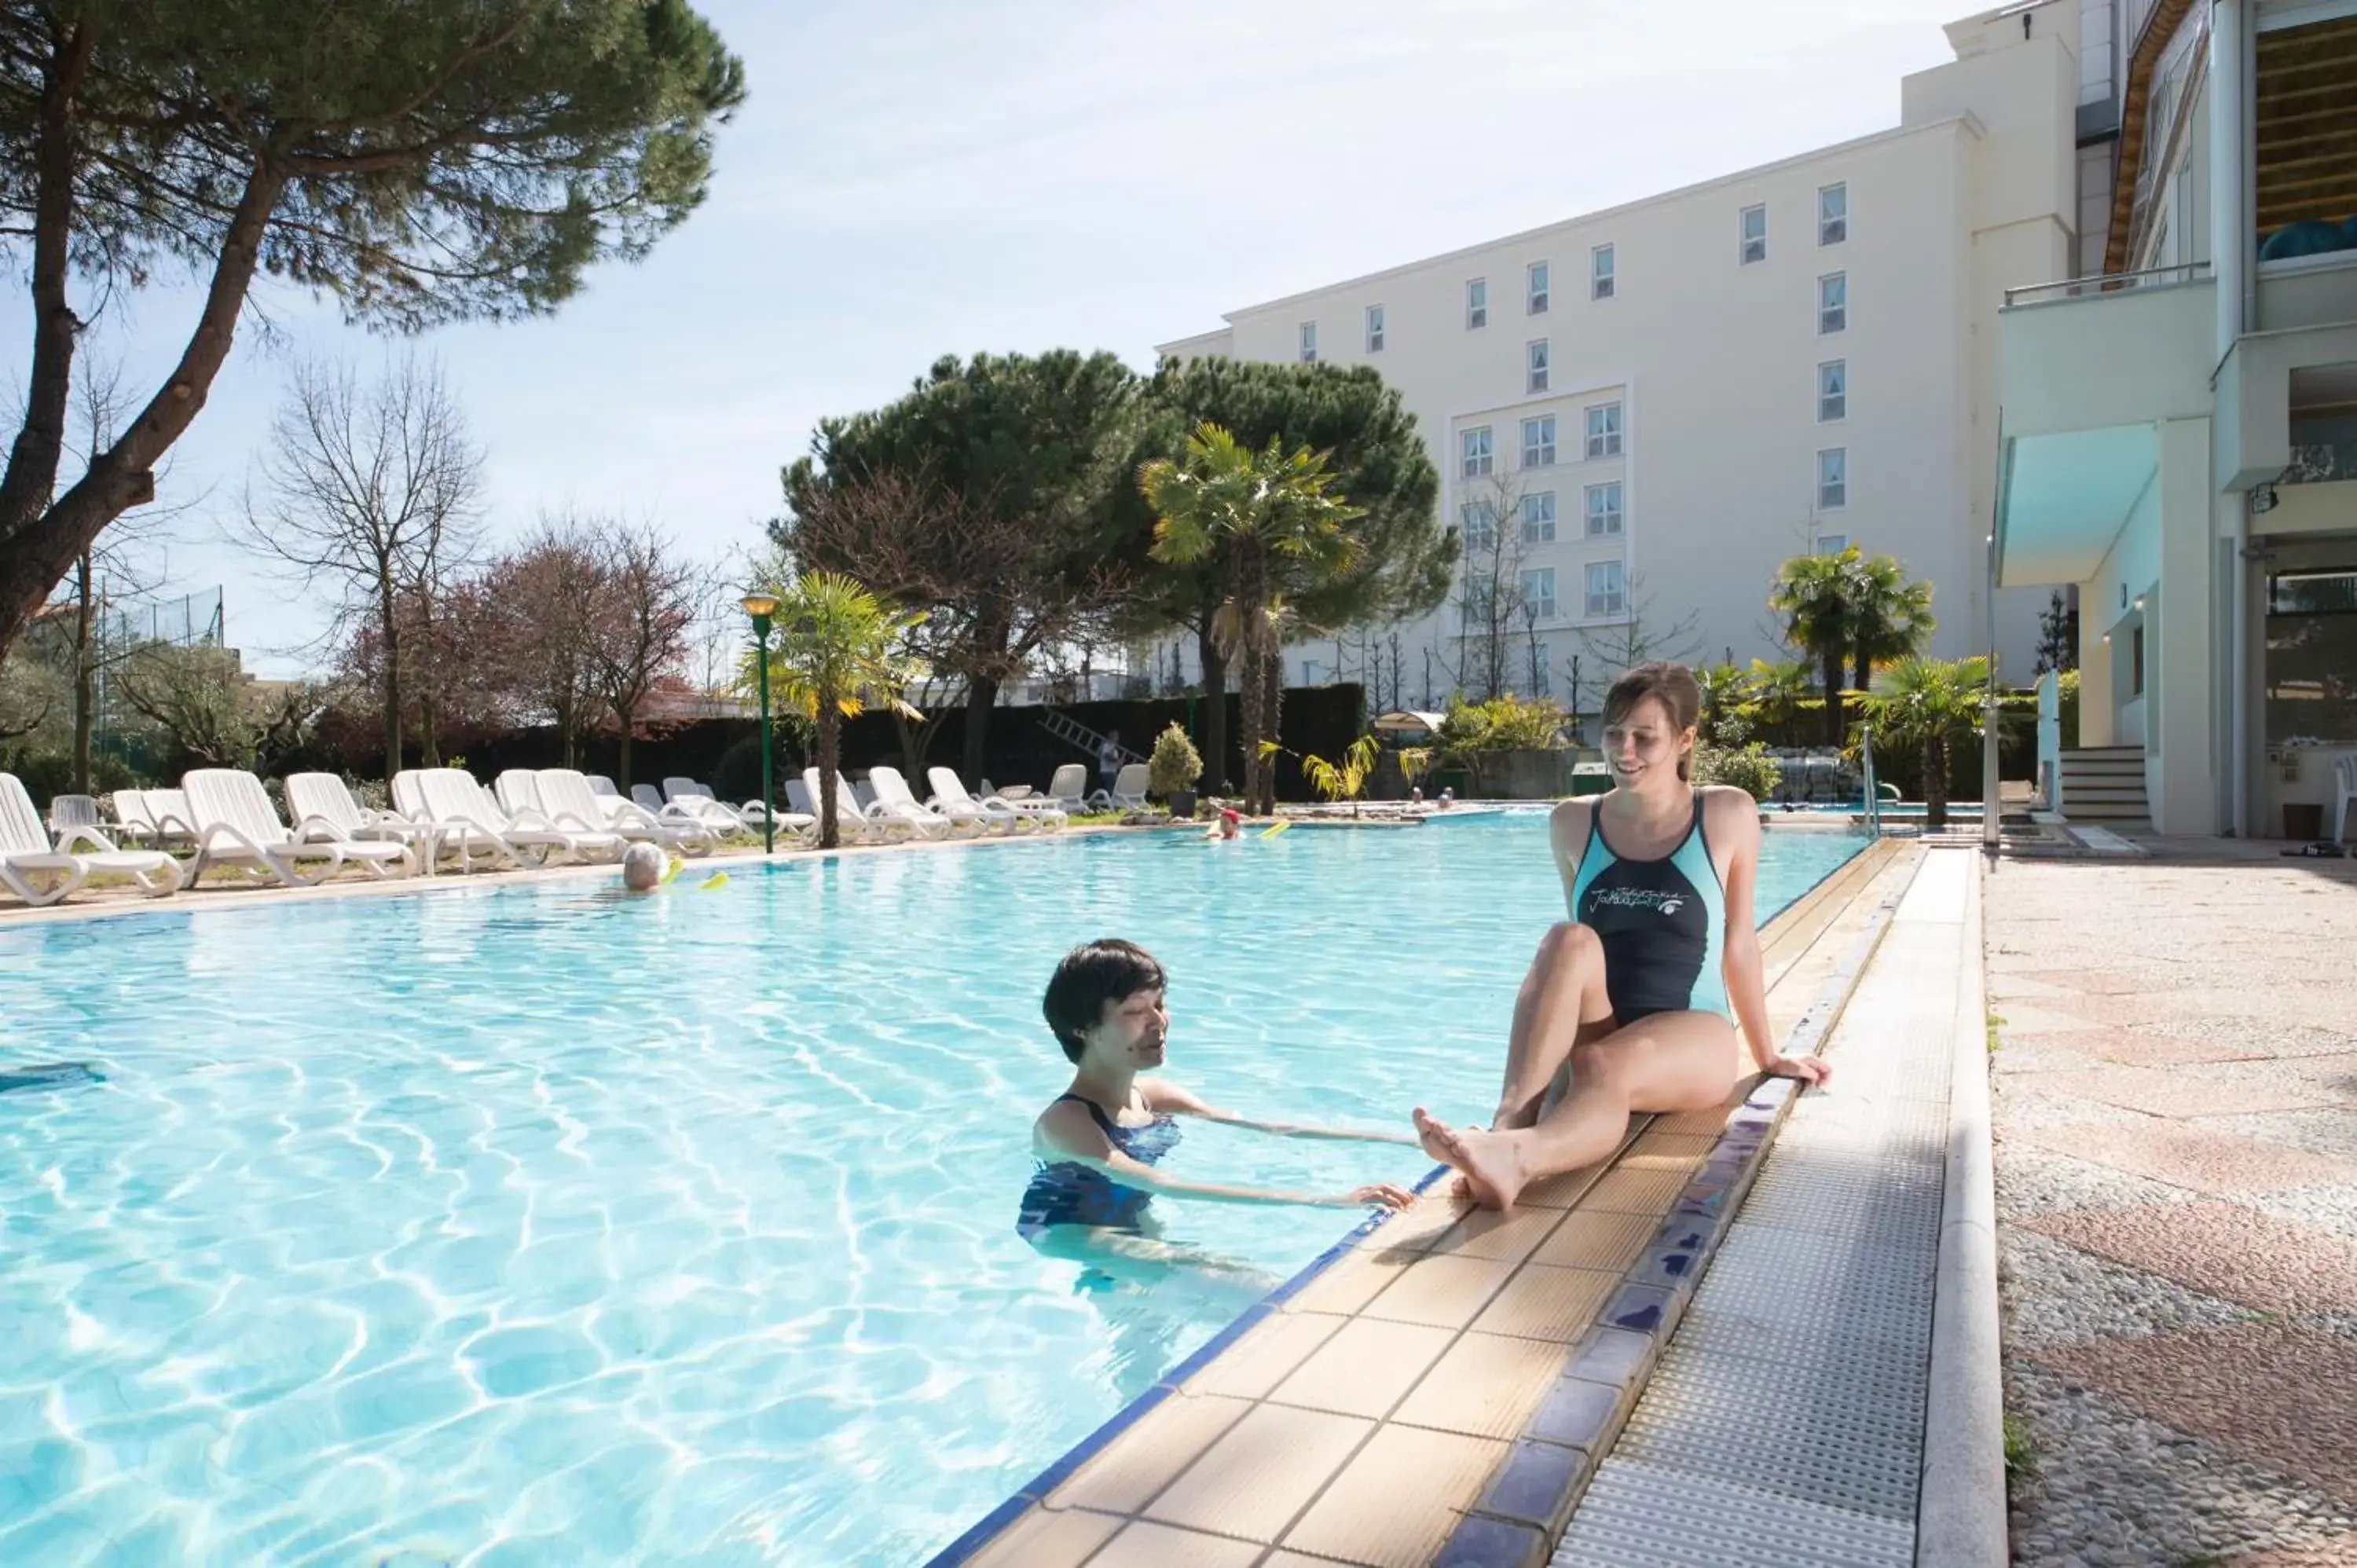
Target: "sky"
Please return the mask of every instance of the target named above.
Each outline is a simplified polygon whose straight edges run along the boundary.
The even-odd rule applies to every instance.
[[[141,551],[161,596],[222,588],[228,637],[262,675],[296,675],[322,665],[330,593],[288,582],[233,540],[244,485],[297,359],[347,360],[365,372],[412,349],[440,360],[487,455],[486,528],[494,545],[566,507],[655,521],[689,554],[717,563],[754,544],[779,505],[779,468],[802,453],[817,420],[890,402],[942,354],[1108,349],[1146,371],[1156,344],[1218,328],[1223,312],[1769,162],[1896,124],[1900,76],[1951,58],[1940,26],[1971,11],[1959,0],[1205,0],[1174,7],[1131,0],[907,0],[888,8],[823,0],[702,0],[701,9],[747,66],[748,103],[719,131],[709,199],[641,263],[602,265],[554,317],[520,324],[454,326],[405,340],[346,324],[335,305],[274,284],[256,288],[231,359],[158,478],[171,516]],[[196,286],[169,280],[98,310],[88,338],[143,400],[180,349],[199,304]],[[0,307],[0,370],[21,401],[31,317],[20,266]]]

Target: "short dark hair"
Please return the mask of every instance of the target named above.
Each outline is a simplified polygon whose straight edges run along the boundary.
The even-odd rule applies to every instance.
[[[1118,1003],[1143,991],[1165,989],[1167,973],[1157,961],[1137,944],[1120,939],[1103,939],[1077,947],[1060,961],[1047,987],[1042,1004],[1045,1019],[1070,1060],[1078,1063],[1083,1052],[1085,1032],[1102,1021],[1106,1002]]]
[[[1606,725],[1619,725],[1638,705],[1649,698],[1661,702],[1675,730],[1680,733],[1697,727],[1702,704],[1699,686],[1690,669],[1683,663],[1655,660],[1630,670],[1614,682],[1606,694],[1602,714]],[[1690,757],[1680,757],[1678,773],[1682,779],[1691,777]]]

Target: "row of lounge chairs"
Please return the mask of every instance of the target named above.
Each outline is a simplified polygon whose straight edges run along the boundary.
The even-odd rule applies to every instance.
[[[807,845],[818,842],[819,770],[786,784],[791,809],[773,812],[758,800],[733,807],[691,779],[666,779],[662,794],[643,784],[624,798],[609,779],[567,768],[505,770],[489,789],[463,768],[405,769],[390,782],[391,811],[361,806],[340,776],[317,772],[287,777],[284,819],[259,779],[248,771],[213,768],[189,771],[178,789],[115,790],[111,822],[90,795],[61,795],[53,800],[47,831],[20,779],[0,773],[0,885],[33,906],[59,902],[94,875],[127,875],[152,897],[168,896],[214,867],[231,866],[289,886],[315,886],[353,864],[377,877],[433,873],[446,854],[464,872],[481,865],[533,867],[575,861],[617,860],[634,841],[688,854],[707,854],[726,837],[770,826]],[[952,768],[930,768],[931,795],[920,802],[896,768],[879,764],[858,788],[834,776],[839,834],[855,843],[1057,830],[1074,810],[1123,801],[1128,769],[1113,790],[1082,795],[1086,772],[1076,765],[1059,770],[1048,797],[1033,799],[1024,790],[970,792]]]

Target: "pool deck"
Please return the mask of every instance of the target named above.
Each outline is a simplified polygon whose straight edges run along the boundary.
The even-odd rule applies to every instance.
[[[934,1563],[1029,1568],[1131,1568],[1159,1563],[1204,1568],[1531,1564],[1547,1561],[1589,1481],[1611,1482],[1610,1443],[1630,1417],[1709,1262],[1738,1228],[1733,1219],[1794,1101],[1790,1082],[1749,1078],[1718,1111],[1639,1119],[1612,1159],[1543,1184],[1506,1219],[1437,1197],[1361,1227],[953,1543]],[[1886,840],[1853,860],[1770,923],[1764,939],[1771,1023],[1791,1049],[1810,1049],[1834,1029],[1926,854],[1958,855]]]

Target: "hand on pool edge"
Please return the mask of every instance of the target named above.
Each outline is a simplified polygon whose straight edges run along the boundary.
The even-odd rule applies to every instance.
[[[1405,1210],[1416,1202],[1416,1194],[1393,1183],[1378,1183],[1359,1187],[1339,1197],[1324,1200],[1330,1207],[1375,1207],[1389,1211]]]
[[[1813,1055],[1788,1056],[1781,1054],[1759,1065],[1766,1076],[1794,1079],[1810,1087],[1829,1087],[1833,1065]]]

